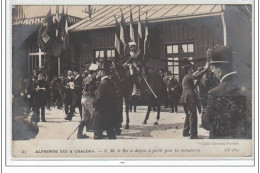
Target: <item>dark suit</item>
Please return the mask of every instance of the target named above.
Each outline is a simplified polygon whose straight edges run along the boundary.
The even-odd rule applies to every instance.
[[[186,136],[189,134],[189,130],[190,132],[190,137],[192,138],[196,138],[198,134],[197,133],[197,112],[196,107],[198,99],[198,97],[194,90],[195,88],[194,81],[193,83],[194,78],[190,75],[186,74],[183,79],[182,84],[183,91],[181,96],[180,103],[184,105],[184,109],[186,114],[184,125],[183,135]]]
[[[34,98],[35,114],[34,116],[36,117],[32,117],[32,119],[34,122],[38,122],[39,120],[40,108],[41,110],[41,120],[44,121],[45,121],[45,107],[47,103],[48,98],[47,97],[47,93],[49,89],[48,88],[47,82],[43,79],[44,80],[36,80],[33,84],[34,94]],[[45,90],[37,90],[38,86],[40,88],[45,88]]]
[[[71,120],[74,114],[75,110],[76,107],[78,106],[80,114],[81,120],[82,118],[82,107],[81,103],[82,91],[82,82],[83,80],[81,76],[79,74],[78,78],[76,75],[74,82],[74,89],[72,91],[72,102],[70,107],[70,111],[68,117],[69,120]]]
[[[32,76],[28,82],[26,87],[26,91],[27,95],[30,95],[30,99],[29,97],[28,99],[30,106],[34,112],[34,95],[33,84],[37,79],[39,77],[35,76]]]
[[[174,111],[175,109],[175,112],[178,112],[178,104],[180,99],[181,93],[180,85],[176,79],[172,78],[169,83],[167,87],[169,92],[169,100],[172,111],[173,113]]]
[[[95,109],[93,116],[93,128],[95,131],[93,135],[98,136],[102,135],[102,132],[106,130],[108,135],[108,138],[114,138],[115,134],[114,129],[116,125],[116,118],[115,114],[116,110],[116,105],[114,104],[118,103],[115,101],[117,97],[116,89],[114,84],[110,79],[106,78],[101,81],[97,91],[97,96],[95,100],[93,101],[93,105]]]
[[[242,91],[240,86],[235,82],[237,82],[236,78],[236,74],[230,74],[222,80],[220,84],[214,88],[209,91],[208,96],[207,106],[202,116],[202,125],[205,129],[210,130],[209,138],[251,138],[251,105],[246,96]]]
[[[73,90],[69,88],[69,83],[75,81],[73,80],[75,79],[71,78],[66,77],[63,82],[63,94],[64,104],[65,110],[65,114],[68,115],[69,111],[69,107],[71,104],[72,100],[72,96]]]

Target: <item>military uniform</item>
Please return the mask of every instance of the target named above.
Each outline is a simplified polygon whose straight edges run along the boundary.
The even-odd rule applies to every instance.
[[[188,136],[190,130],[190,134],[191,138],[196,138],[198,134],[197,133],[197,112],[196,108],[198,97],[194,90],[195,88],[192,76],[187,74],[188,75],[185,75],[182,82],[183,92],[181,96],[180,103],[183,104],[186,110],[185,112],[186,114],[184,125],[183,135],[186,136]]]
[[[195,74],[188,74],[188,71],[187,73],[184,77],[182,83],[182,90],[183,88],[182,94],[180,99],[180,103],[183,104],[185,113],[186,115],[185,119],[183,132],[183,136],[190,136],[191,139],[198,138],[197,127],[198,120],[197,116],[197,112],[198,96],[195,91],[194,79],[195,80],[200,79],[202,75],[206,74],[207,68],[205,68],[205,69]],[[190,63],[188,59],[183,59],[184,64],[182,68],[187,70],[185,71],[187,71],[191,68],[192,64]],[[190,135],[189,133],[190,130]]]

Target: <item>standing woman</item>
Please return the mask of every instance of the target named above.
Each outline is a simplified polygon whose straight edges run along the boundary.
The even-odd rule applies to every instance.
[[[183,58],[183,62],[182,71],[183,69],[185,75],[183,79],[182,84],[183,91],[181,96],[180,103],[183,104],[186,116],[185,119],[183,132],[183,136],[190,136],[190,139],[196,139],[198,138],[197,127],[197,121],[198,123],[197,116],[197,111],[196,106],[198,101],[198,97],[196,93],[195,92],[195,87],[193,79],[194,80],[195,80],[199,78],[207,71],[208,67],[208,65],[198,74],[194,75],[191,62],[186,58],[184,60]]]

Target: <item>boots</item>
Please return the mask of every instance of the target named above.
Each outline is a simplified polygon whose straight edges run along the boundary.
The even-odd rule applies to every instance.
[[[78,129],[77,139],[85,139],[90,137],[85,134],[83,136],[83,131],[85,124],[84,126],[84,122],[81,122]]]

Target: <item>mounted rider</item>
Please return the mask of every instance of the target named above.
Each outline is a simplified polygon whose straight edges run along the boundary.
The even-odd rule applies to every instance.
[[[129,59],[122,65],[126,68],[129,68],[129,74],[131,77],[134,83],[134,87],[132,95],[140,95],[140,90],[139,83],[137,79],[136,75],[140,73],[145,74],[146,74],[143,62],[142,57],[140,54],[140,48],[139,50],[135,42],[129,42],[130,55]]]

